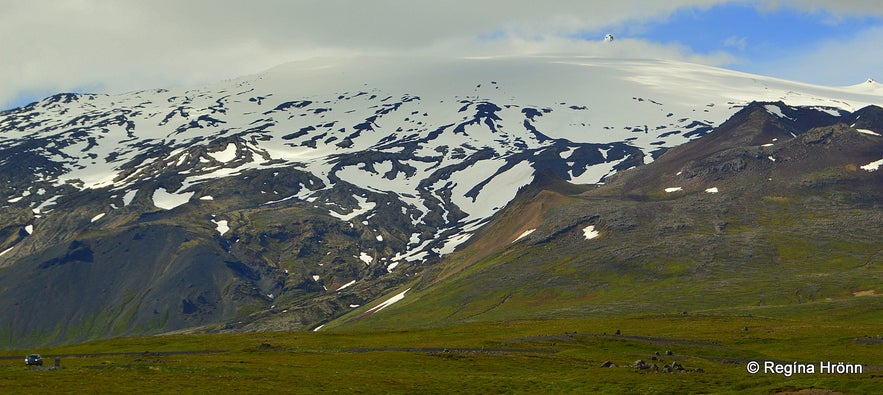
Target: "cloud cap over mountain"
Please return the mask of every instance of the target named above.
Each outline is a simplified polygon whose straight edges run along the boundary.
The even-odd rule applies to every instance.
[[[601,56],[670,58],[715,65],[746,64],[745,68],[780,70],[783,62],[750,62],[737,50],[753,43],[735,35],[736,48],[721,41],[719,49],[697,48],[687,36],[674,39],[655,32],[655,26],[677,20],[678,13],[703,13],[717,6],[745,6],[760,15],[784,11],[827,24],[863,21],[862,27],[844,43],[844,48],[862,48],[881,39],[880,19],[883,9],[878,1],[842,1],[828,4],[820,1],[735,1],[693,0],[670,2],[623,1],[614,2],[557,1],[552,3],[517,1],[499,2],[433,1],[287,1],[265,0],[254,2],[215,1],[153,2],[83,0],[79,1],[6,1],[0,8],[0,32],[7,55],[0,63],[0,108],[6,108],[61,91],[119,92],[167,86],[190,85],[255,73],[284,62],[318,56],[360,53],[413,53],[458,56],[501,55],[536,53],[572,53]],[[783,53],[782,58],[802,60],[823,58],[817,52],[837,45],[825,40]],[[858,73],[868,70],[854,65],[880,65],[879,53],[860,53],[845,72]],[[627,32],[617,37],[615,50],[599,44],[606,32]],[[803,66],[798,78],[811,80],[818,70],[831,70],[823,65],[812,69]],[[811,82],[835,81],[830,72]]]

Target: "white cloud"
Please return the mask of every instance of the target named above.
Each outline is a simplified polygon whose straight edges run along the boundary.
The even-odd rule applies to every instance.
[[[832,14],[837,17],[857,17],[877,15],[878,16],[883,15],[883,3],[878,0],[839,0],[835,1],[827,0],[766,0],[758,3],[758,9],[770,11],[782,8],[788,8],[811,12],[820,12],[824,11]]]
[[[4,55],[0,60],[0,109],[23,94],[38,94],[87,89],[113,93],[148,88],[199,84],[258,72],[285,62],[309,57],[358,52],[446,50],[453,53],[459,50],[450,43],[468,43],[466,52],[482,46],[471,43],[479,36],[499,32],[505,37],[530,37],[534,40],[509,40],[496,48],[538,51],[545,42],[557,47],[567,46],[552,38],[629,20],[648,19],[673,12],[680,4],[657,4],[635,7],[633,2],[611,2],[597,3],[573,0],[550,2],[511,1],[505,2],[439,1],[417,0],[404,2],[392,0],[362,1],[321,0],[282,1],[278,0],[220,1],[49,0],[45,1],[11,0],[0,5],[0,35],[3,39]],[[705,4],[711,0],[691,0],[681,4]]]
[[[748,37],[739,37],[733,36],[726,39],[723,43],[723,47],[730,47],[735,48],[741,51],[743,51],[747,48],[748,44]]]
[[[645,1],[641,0],[609,1],[563,0],[556,1],[388,0],[254,0],[249,2],[228,0],[150,0],[4,0],[0,5],[0,38],[5,53],[0,59],[0,109],[22,95],[86,89],[112,93],[147,88],[194,85],[258,72],[288,61],[335,54],[393,52],[433,52],[455,55],[518,53],[541,53],[571,51],[590,54],[602,52],[626,56],[669,57],[714,64],[725,64],[731,56],[722,52],[704,56],[693,55],[688,48],[674,44],[658,45],[644,41],[618,39],[612,49],[570,38],[588,32],[594,33],[630,29],[647,22],[663,20],[684,6],[703,10],[722,1],[714,0]],[[826,5],[814,0],[762,1],[760,7],[799,7],[808,11],[823,6],[841,14],[867,12],[883,14],[878,2],[840,1]]]
[[[752,65],[753,68],[764,74],[794,80],[807,81],[830,85],[851,85],[863,82],[865,78],[870,77],[879,80],[883,79],[883,51],[880,51],[880,43],[883,43],[883,27],[874,27],[866,30],[849,40],[826,40],[799,52],[784,53],[775,60]]]
[[[711,65],[731,64],[736,58],[725,52],[717,52],[710,54],[695,54],[686,47],[677,43],[661,44],[638,39],[617,38],[612,42],[603,42],[603,35],[594,40],[576,39],[557,36],[547,36],[527,38],[516,35],[502,35],[490,40],[467,39],[463,40],[449,40],[415,52],[422,54],[450,54],[454,56],[508,56],[573,54],[587,56],[614,58],[672,59]]]

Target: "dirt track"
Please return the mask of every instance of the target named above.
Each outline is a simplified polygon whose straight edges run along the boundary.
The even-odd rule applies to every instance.
[[[160,352],[152,352],[148,351],[140,352],[120,352],[98,353],[68,354],[43,354],[44,364],[56,358],[89,358],[105,356],[154,356],[187,355],[223,353],[230,350],[200,350],[198,351],[182,351]],[[24,360],[24,355],[20,356],[0,356],[0,360]]]

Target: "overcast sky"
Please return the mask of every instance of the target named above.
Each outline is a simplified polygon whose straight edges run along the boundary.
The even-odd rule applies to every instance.
[[[871,77],[883,80],[883,0],[780,0],[776,1],[654,0],[529,0],[485,1],[473,0],[0,0],[0,111],[60,92],[119,93],[134,90],[196,85],[259,72],[285,62],[317,56],[368,54],[455,56],[489,56],[555,54],[678,59],[817,84],[850,86]],[[599,42],[607,32],[617,37],[613,46]]]

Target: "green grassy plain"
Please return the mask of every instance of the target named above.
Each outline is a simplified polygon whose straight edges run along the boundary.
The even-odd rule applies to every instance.
[[[668,315],[488,322],[433,328],[396,330],[197,334],[114,339],[55,348],[2,352],[0,362],[0,393],[249,393],[253,394],[312,393],[758,393],[763,394],[812,389],[852,394],[878,393],[883,386],[883,345],[879,296],[869,296],[847,301],[809,303],[797,306]],[[746,370],[747,361],[810,362],[830,361],[864,365],[861,374],[750,374]],[[47,368],[61,355],[61,370],[25,367],[23,355],[33,352],[43,353]],[[659,371],[632,368],[637,359],[660,367]],[[678,362],[685,370],[665,374],[663,367]],[[608,360],[616,367],[600,367]]]

